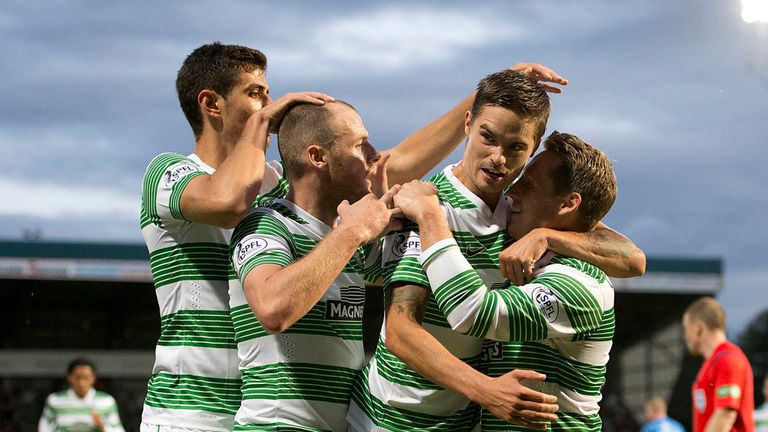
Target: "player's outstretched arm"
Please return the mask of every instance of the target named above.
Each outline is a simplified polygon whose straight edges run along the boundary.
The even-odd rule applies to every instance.
[[[536,228],[511,245],[500,254],[499,258],[502,274],[518,286],[531,280],[535,263],[548,249],[560,255],[571,257],[588,262],[598,267],[611,277],[632,277],[644,274],[646,263],[645,254],[628,238],[600,223],[594,230],[587,232],[558,231],[546,228]]]
[[[531,390],[519,383],[522,379],[541,381],[545,379],[545,375],[530,371],[514,371],[497,378],[491,378],[479,372],[452,354],[421,326],[429,293],[428,289],[415,285],[392,286],[386,291],[385,298],[386,322],[386,348],[398,357],[414,370],[431,381],[463,395],[481,405],[503,420],[534,429],[545,430],[548,424],[532,422],[552,422],[558,420],[555,414],[557,410],[556,397]]]
[[[289,93],[250,115],[232,152],[220,165],[212,175],[199,175],[192,179],[183,190],[180,201],[180,212],[186,220],[204,223],[225,228],[232,228],[243,218],[258,195],[265,168],[265,154],[269,131],[275,129],[289,107],[297,103],[310,103],[318,105],[335,100],[325,94],[314,92]],[[210,109],[216,111],[215,104]]]
[[[394,190],[389,192],[379,199],[370,194],[351,205],[344,200],[338,209],[341,222],[303,258],[284,267],[277,264],[267,264],[257,265],[246,274],[243,280],[243,289],[249,305],[267,332],[275,333],[284,331],[307,313],[321,298],[333,281],[342,271],[357,249],[361,245],[377,238],[390,228],[392,211],[388,207]],[[244,241],[250,240],[245,236]]]
[[[461,101],[449,111],[415,132],[389,151],[392,157],[387,171],[390,185],[401,184],[424,176],[448,156],[461,142],[465,136],[464,121],[465,113],[470,110],[474,101],[475,92]],[[518,63],[509,69],[525,74],[538,82],[548,91],[556,93],[561,93],[560,88],[546,83],[565,85],[569,82],[551,69],[539,64],[531,63]]]

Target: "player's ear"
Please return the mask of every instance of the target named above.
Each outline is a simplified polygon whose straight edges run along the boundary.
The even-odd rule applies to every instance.
[[[221,110],[224,100],[224,98],[214,91],[209,89],[202,89],[198,95],[197,100],[199,107],[204,115],[217,118],[221,117]]]
[[[469,134],[470,127],[471,121],[471,111],[467,111],[465,114],[465,128],[464,133],[465,131],[465,136],[468,136]]]
[[[328,163],[327,159],[328,157],[327,151],[322,147],[318,145],[312,145],[308,146],[306,153],[307,161],[310,166],[323,170],[327,169]]]
[[[569,214],[575,214],[578,210],[582,201],[581,195],[577,192],[572,192],[569,194],[564,196],[560,204],[558,214],[562,216]]]

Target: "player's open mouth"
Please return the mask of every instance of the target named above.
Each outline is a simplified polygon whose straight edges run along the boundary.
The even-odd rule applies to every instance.
[[[489,177],[495,180],[503,179],[504,175],[505,174],[485,169],[487,168],[481,168],[482,171]]]

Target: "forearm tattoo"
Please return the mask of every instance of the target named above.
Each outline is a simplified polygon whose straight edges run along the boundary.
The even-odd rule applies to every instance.
[[[429,296],[429,290],[423,287],[414,285],[405,285],[389,288],[385,294],[385,308],[388,310],[392,309],[395,313],[405,315],[406,318],[414,322],[421,324],[423,321]]]

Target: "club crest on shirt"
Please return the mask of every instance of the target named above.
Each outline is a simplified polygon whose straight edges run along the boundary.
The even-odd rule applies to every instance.
[[[183,164],[178,164],[170,168],[164,173],[163,178],[163,188],[170,188],[173,184],[184,176],[193,172],[199,171],[199,169],[196,165],[189,163],[181,163]]]
[[[404,234],[398,234],[393,237],[391,251],[396,257],[411,256],[418,256],[421,252],[420,238],[412,238]]]
[[[343,286],[339,288],[341,300],[327,300],[325,303],[325,317],[327,320],[340,321],[358,321],[362,320],[364,307],[365,291],[365,287],[354,286]]]
[[[706,409],[706,397],[705,393],[703,389],[695,389],[693,395],[694,403],[695,407],[698,412],[703,413]]]
[[[235,250],[236,259],[238,266],[242,265],[246,260],[266,248],[268,244],[267,240],[260,238],[247,237],[238,243]]]
[[[550,323],[554,323],[559,315],[560,309],[558,300],[554,292],[548,288],[541,286],[534,289],[531,294],[533,300],[546,320]]]

